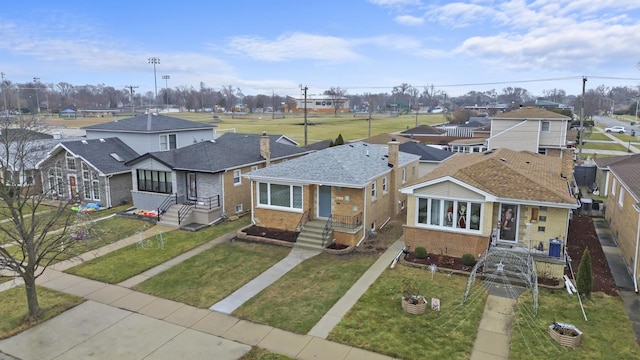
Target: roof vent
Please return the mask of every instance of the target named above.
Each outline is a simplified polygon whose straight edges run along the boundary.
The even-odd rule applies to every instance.
[[[120,156],[116,153],[111,153],[110,156],[114,159],[119,162],[124,162],[125,160]]]
[[[85,140],[81,140],[82,144],[86,144],[85,145],[89,143]]]
[[[500,158],[501,161],[505,162],[508,161],[504,158]]]
[[[105,143],[105,139],[101,138],[98,140],[102,143]]]

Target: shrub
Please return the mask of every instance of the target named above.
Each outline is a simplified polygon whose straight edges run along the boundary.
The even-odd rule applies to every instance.
[[[414,254],[417,259],[425,259],[427,256],[427,252],[426,248],[422,247],[416,247],[414,251]]]
[[[578,293],[584,296],[589,297],[592,291],[592,267],[590,253],[588,249],[589,248],[585,248],[578,268],[578,272],[576,282],[576,286]]]
[[[465,254],[463,254],[461,258],[462,263],[466,266],[472,266],[476,264],[476,260],[474,256],[474,255],[467,253]]]

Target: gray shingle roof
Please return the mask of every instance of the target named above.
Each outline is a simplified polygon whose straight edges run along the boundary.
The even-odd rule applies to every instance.
[[[174,150],[148,153],[128,163],[131,165],[149,157],[157,159],[174,170],[182,170],[214,173],[251,164],[259,163],[266,161],[260,154],[260,135],[254,134],[225,133],[214,140],[201,142]],[[270,143],[270,153],[271,160],[305,154],[309,152],[309,150],[277,142],[281,135],[269,135]]]
[[[217,126],[214,125],[190,121],[164,115],[148,114],[122,119],[117,119],[113,121],[84,127],[82,129],[93,131],[124,132],[151,133],[171,131],[207,129],[212,129]]]
[[[408,142],[400,145],[400,151],[412,154],[419,155],[421,161],[429,161],[440,162],[454,155],[452,152],[435,148],[433,147],[418,143],[412,142]]]
[[[640,199],[640,154],[635,154],[629,156],[622,160],[609,165],[611,172],[624,184],[635,199]]]
[[[373,179],[388,172],[392,169],[388,164],[388,146],[367,144],[362,142],[356,142],[338,146],[332,147],[319,151],[288,161],[250,172],[247,176],[253,180],[270,180],[293,181],[305,183],[355,187],[360,188],[364,187]],[[399,152],[399,166],[404,166],[412,161],[418,160],[420,156]]]
[[[106,138],[104,139],[93,139],[73,141],[67,141],[60,143],[59,147],[65,149],[75,155],[81,157],[97,170],[103,174],[107,175],[120,173],[130,171],[130,167],[124,163],[140,155],[132,149],[118,138]],[[117,161],[111,154],[116,154],[125,161]]]

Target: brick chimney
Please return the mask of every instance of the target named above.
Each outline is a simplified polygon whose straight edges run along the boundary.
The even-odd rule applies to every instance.
[[[266,161],[266,166],[270,166],[270,139],[265,130],[261,135],[260,140],[260,154]]]

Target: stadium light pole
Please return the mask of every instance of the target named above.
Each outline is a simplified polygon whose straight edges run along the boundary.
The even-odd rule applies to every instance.
[[[36,97],[37,107],[37,113],[40,113],[39,97],[38,92],[38,83],[40,79],[39,77],[34,77],[33,80],[34,80]]]
[[[168,87],[168,79],[170,79],[170,75],[163,75],[162,77],[165,81],[165,90],[166,104],[166,108],[168,114],[169,112],[169,106]]]
[[[148,58],[148,64],[153,64],[154,74],[154,80],[155,96],[154,100],[156,107],[156,113],[158,112],[157,101],[157,84],[156,65],[160,63],[160,59],[156,57],[152,57]]]

